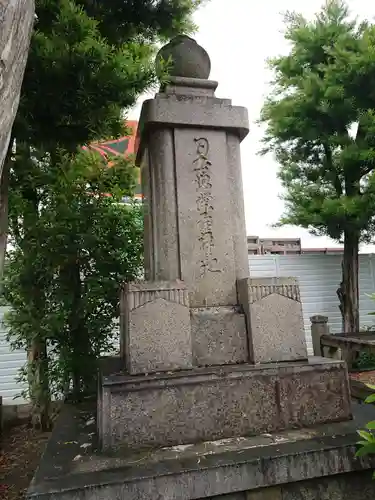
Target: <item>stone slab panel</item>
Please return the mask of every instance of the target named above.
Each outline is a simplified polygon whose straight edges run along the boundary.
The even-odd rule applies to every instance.
[[[294,278],[274,278],[252,279],[248,278],[238,281],[239,300],[243,307],[246,315],[248,328],[250,356],[253,362],[260,363],[283,361],[302,360],[307,358],[307,350],[304,330],[302,308],[298,284]]]
[[[336,416],[350,413],[350,402],[348,398],[338,398],[337,394],[343,394],[347,391],[348,381],[347,377],[337,371],[317,371],[308,373],[303,371],[298,374],[298,377],[290,377],[289,373],[284,374],[280,373],[280,404],[285,426],[293,425],[298,426],[302,420],[306,426],[314,425],[319,418],[325,421],[335,420]]]
[[[128,372],[133,374],[186,369],[192,367],[192,347],[189,305],[187,291],[182,282],[143,282],[145,283],[129,284],[125,285],[121,302],[121,319],[120,323],[122,328],[121,336],[124,337],[123,348]]]
[[[169,446],[269,432],[282,429],[295,428],[333,421],[341,421],[351,417],[351,410],[346,366],[343,362],[319,360],[296,364],[292,363],[281,365],[244,365],[199,369],[189,372],[141,377],[110,377],[103,380],[103,411],[108,418],[102,418],[101,441],[105,449],[114,448],[124,445],[128,447]],[[315,397],[316,401],[306,403],[308,397]],[[312,411],[303,413],[303,408]]]
[[[227,306],[237,304],[235,255],[234,250],[231,201],[228,195],[229,170],[227,159],[226,135],[224,131],[192,129],[175,129],[177,201],[179,212],[179,218],[181,269],[181,277],[188,287],[191,307]]]
[[[199,308],[191,309],[191,322],[193,345],[193,362],[195,366],[207,366],[229,364],[243,363],[249,361],[246,324],[244,314],[241,314],[238,307],[212,307],[210,308]]]
[[[227,133],[227,157],[229,177],[228,180],[228,193],[230,201],[232,216],[232,236],[234,245],[234,249],[236,272],[236,279],[242,279],[248,277],[249,271],[249,266],[245,214],[243,188],[241,161],[240,143],[239,138],[235,134]]]
[[[149,202],[149,216],[151,220],[146,229],[150,233],[145,242],[145,253],[151,254],[152,262],[145,262],[146,273],[150,280],[176,280],[181,278],[179,247],[179,227],[176,188],[176,176],[174,134],[172,129],[158,129],[152,131],[148,139],[149,162],[149,170],[145,175],[144,183]]]
[[[272,428],[280,426],[278,411],[275,405],[275,380],[272,375],[268,377],[241,379],[230,377],[224,377],[219,380],[202,379],[194,381],[188,378],[182,382],[167,386],[158,384],[129,392],[112,392],[110,397],[111,403],[109,423],[111,427],[108,444],[112,448],[123,444],[131,448],[169,446],[223,438],[251,433],[257,433],[266,429],[265,422]]]

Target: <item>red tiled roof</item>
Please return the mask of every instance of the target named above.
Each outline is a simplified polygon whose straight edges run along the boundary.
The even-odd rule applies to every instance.
[[[136,137],[138,122],[136,121],[127,121],[126,125],[131,131],[131,135],[121,137],[117,139],[95,143],[92,143],[88,146],[84,146],[84,149],[90,149],[99,152],[107,161],[110,154],[112,156],[136,154]],[[138,184],[135,191],[135,198],[141,198],[140,173],[139,171]],[[108,160],[108,166],[111,167],[111,162]]]

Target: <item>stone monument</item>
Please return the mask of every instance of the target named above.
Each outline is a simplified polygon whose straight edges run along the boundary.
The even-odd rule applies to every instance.
[[[249,278],[241,172],[240,144],[248,132],[247,110],[215,96],[217,82],[209,80],[210,60],[205,50],[190,38],[181,35],[163,48],[157,57],[174,61],[169,81],[154,98],[144,102],[140,119],[137,161],[141,168],[145,215],[144,245],[145,251],[145,281],[123,284],[121,295],[121,358],[104,361],[100,375],[97,408],[97,450],[91,440],[93,419],[82,420],[85,411],[70,410],[57,425],[41,466],[29,491],[29,498],[70,500],[77,499],[166,500],[212,498],[234,500],[329,498],[309,495],[320,488],[312,480],[357,470],[366,475],[372,464],[354,459],[352,412],[346,365],[340,361],[307,356],[298,283],[294,278]],[[305,480],[306,496],[293,497],[293,482]],[[340,487],[329,481],[329,488],[346,490],[344,479]],[[371,485],[369,477],[362,475],[359,482]],[[67,452],[63,443],[76,443]]]
[[[141,168],[145,213],[145,282],[124,284],[121,300],[121,349],[126,375],[103,379],[101,408],[103,415],[99,431],[103,448],[108,450],[121,446],[170,446],[265,432],[346,419],[352,417],[345,366],[325,360],[307,360],[299,287],[295,279],[249,279],[240,154],[240,143],[248,133],[247,109],[232,105],[230,100],[215,97],[217,82],[209,80],[210,60],[205,50],[189,37],[178,37],[160,51],[158,58],[176,60],[169,82],[156,97],[144,103],[140,119],[137,161]]]

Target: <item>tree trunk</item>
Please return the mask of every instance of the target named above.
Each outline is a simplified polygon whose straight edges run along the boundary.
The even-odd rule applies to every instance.
[[[7,244],[8,236],[8,201],[9,187],[10,165],[11,167],[12,142],[10,142],[6,159],[3,168],[0,183],[0,281],[3,277],[4,267]]]
[[[1,174],[11,135],[11,132],[14,120],[18,107],[22,82],[28,54],[31,33],[34,20],[34,0],[0,0],[0,174]]]
[[[50,411],[51,403],[51,395],[49,381],[49,363],[47,349],[47,342],[44,336],[44,333],[41,328],[37,331],[33,331],[33,335],[28,347],[28,358],[27,362],[28,372],[28,381],[30,397],[32,404],[32,423],[33,427],[46,431],[50,429],[52,424]],[[38,203],[39,205],[38,193],[35,187],[27,183],[23,180],[21,184],[23,185],[22,194],[23,199],[26,204],[24,212],[22,216],[23,232],[22,243],[26,249],[35,236],[35,229],[37,226],[38,216]],[[27,249],[26,254],[33,264],[29,272],[29,283],[24,284],[30,294],[30,304],[35,314],[41,323],[45,312],[45,284],[43,280],[43,274],[36,265],[34,265],[32,252]],[[30,161],[30,148],[20,143],[17,143],[18,153],[23,152],[25,162]]]
[[[71,359],[72,393],[73,400],[77,402],[81,400],[85,379],[85,359],[90,349],[87,343],[88,339],[85,333],[85,327],[82,316],[82,285],[81,280],[79,258],[77,253],[66,266],[62,269],[61,276],[63,287],[71,298],[71,308],[68,317],[68,325],[72,348]]]
[[[50,430],[51,426],[50,409],[50,395],[48,371],[48,362],[46,341],[35,338],[31,343],[28,350],[28,381],[30,397],[32,404],[32,423],[33,427],[46,431]]]
[[[340,299],[341,305],[340,309],[341,309],[343,320],[343,328],[346,333],[358,332],[360,327],[359,322],[359,283],[358,279],[359,269],[359,237],[357,233],[348,230],[344,232],[344,252],[342,264],[342,282],[340,287],[341,295]]]

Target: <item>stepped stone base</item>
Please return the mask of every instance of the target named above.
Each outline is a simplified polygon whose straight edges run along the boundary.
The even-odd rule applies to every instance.
[[[375,482],[371,478],[375,459],[355,457],[358,436],[355,430],[364,428],[365,423],[375,419],[375,409],[368,405],[353,405],[354,420],[340,423],[319,425],[313,428],[288,431],[248,438],[242,437],[190,445],[141,451],[128,450],[110,454],[100,453],[96,448],[94,436],[95,424],[94,420],[95,408],[73,407],[67,405],[59,417],[45,453],[27,494],[27,500],[191,500],[195,499],[238,500],[373,500],[375,496]]]
[[[98,429],[101,444],[104,450],[119,448],[124,445],[128,448],[171,446],[275,431],[351,419],[351,409],[346,365],[342,362],[323,358],[310,358],[309,361],[259,365],[244,365],[198,369],[167,374],[163,373],[146,376],[102,375],[101,388],[98,404]]]

